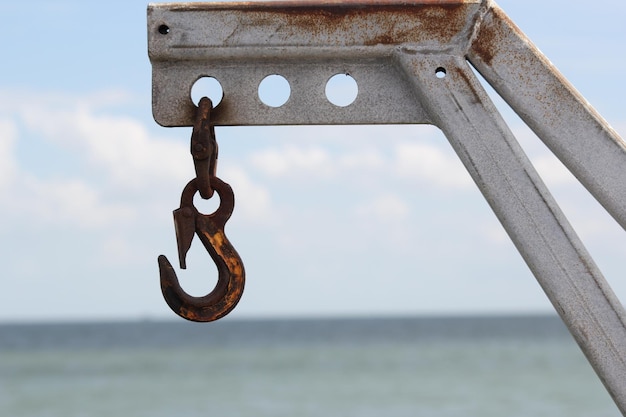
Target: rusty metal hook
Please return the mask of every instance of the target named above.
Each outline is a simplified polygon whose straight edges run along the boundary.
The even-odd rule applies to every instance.
[[[218,268],[218,281],[213,291],[203,297],[195,297],[186,293],[181,287],[173,267],[164,254],[158,257],[162,293],[167,303],[174,312],[185,319],[202,322],[214,321],[228,314],[238,303],[243,293],[245,281],[245,273],[242,260],[227,238],[224,232],[225,223],[231,216],[234,206],[234,194],[231,187],[217,177],[211,177],[211,185],[220,197],[220,204],[218,209],[210,215],[200,213],[193,204],[193,198],[198,189],[198,179],[191,180],[182,192],[180,208],[174,211],[174,218],[177,238],[180,267],[185,270],[186,266],[185,258],[196,233]]]

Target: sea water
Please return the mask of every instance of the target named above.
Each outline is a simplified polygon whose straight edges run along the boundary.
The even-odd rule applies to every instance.
[[[402,417],[406,416],[453,417],[481,416],[614,417],[621,415],[558,317],[488,317],[289,320],[226,320],[209,324],[165,322],[42,324],[0,325],[0,415],[8,417],[286,417]]]

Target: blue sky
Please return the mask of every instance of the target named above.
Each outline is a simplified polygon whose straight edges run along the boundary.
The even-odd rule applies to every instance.
[[[174,318],[160,295],[156,257],[161,254],[177,258],[171,211],[177,207],[181,189],[194,173],[188,151],[190,128],[161,128],[152,119],[150,106],[151,72],[146,43],[146,3],[142,1],[0,1],[3,29],[0,75],[0,251],[2,257],[0,321],[12,321]],[[246,264],[247,288],[232,317],[262,317],[516,313],[552,311],[548,301],[445,140],[436,129],[423,126],[217,128],[220,149],[219,176],[234,187],[237,203],[226,232]],[[621,135],[626,137],[626,114],[623,103],[626,92],[626,4],[622,1],[501,1],[497,2]],[[599,207],[526,128],[500,103],[507,120],[621,300],[626,298],[624,275],[626,236],[623,230]],[[191,294],[202,295],[212,289],[216,273],[208,256],[195,241],[189,256],[187,271],[178,272],[183,285]],[[202,212],[210,212],[212,203],[199,205]]]

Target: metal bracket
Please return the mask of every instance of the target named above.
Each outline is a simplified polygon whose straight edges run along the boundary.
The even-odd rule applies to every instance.
[[[165,126],[192,126],[195,107],[190,98],[191,85],[202,76],[215,77],[222,85],[225,96],[212,115],[215,125],[344,124],[430,123],[439,127],[445,134],[621,411],[626,416],[626,313],[473,72],[470,63],[480,73],[602,205],[626,230],[626,143],[575,90],[493,1],[488,0],[336,1],[153,4],[148,7],[149,54],[153,68],[153,112],[156,121]],[[359,84],[358,98],[350,106],[338,107],[328,102],[323,89],[330,75],[348,72]],[[263,104],[256,93],[260,81],[269,74],[280,74],[290,82],[291,94],[285,105],[275,108]]]

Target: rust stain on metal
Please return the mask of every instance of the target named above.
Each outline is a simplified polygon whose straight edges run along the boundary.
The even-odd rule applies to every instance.
[[[290,27],[296,31],[304,30],[319,36],[329,35],[338,31],[343,32],[346,38],[353,37],[357,34],[371,33],[371,35],[362,40],[361,44],[367,46],[382,44],[395,44],[418,41],[422,37],[424,32],[440,34],[443,38],[450,38],[462,28],[465,22],[464,8],[462,4],[415,5],[407,6],[394,4],[356,7],[344,6],[340,7],[334,6],[313,8],[301,7],[287,7],[273,10],[273,15],[278,16],[283,16]],[[415,27],[403,24],[403,20],[398,18],[404,16],[418,16],[422,27]]]
[[[260,1],[220,2],[211,3],[199,2],[167,3],[160,4],[166,7],[171,11],[196,11],[217,10],[264,11],[280,9],[315,9],[344,7],[369,9],[380,7],[396,6],[411,7],[424,5],[429,6],[433,5],[437,6],[462,5],[479,2],[475,0],[405,0],[400,1],[396,0],[329,0],[322,1],[314,0],[284,0],[282,1]]]
[[[518,26],[499,7],[492,7],[484,18],[477,36],[472,43],[471,50],[472,54],[486,65],[493,68],[519,68],[519,71],[507,71],[507,77],[514,77],[518,84],[528,86],[523,94],[531,96],[538,103],[550,102],[551,98],[557,97],[566,101],[569,97],[569,90],[562,87],[568,84],[567,80],[563,77],[553,65],[539,53],[529,53],[528,49],[517,47],[519,41],[526,43],[530,42]],[[565,109],[557,106],[543,112],[541,117],[547,124],[556,126],[559,120],[568,115],[560,113]],[[537,84],[537,79],[550,78],[550,82],[543,83],[541,88],[529,88]]]
[[[288,44],[292,42],[301,43],[300,39],[306,38],[308,44],[369,46],[410,43],[419,43],[425,40],[446,43],[467,25],[469,10],[477,5],[475,1],[445,1],[429,0],[400,2],[395,0],[389,1],[365,2],[361,1],[329,2],[256,2],[205,4],[186,3],[171,7],[169,11],[180,12],[193,12],[197,11],[226,12],[239,11],[240,25],[248,27],[270,27],[274,29],[273,39],[279,38]]]
[[[454,72],[465,81],[465,85],[469,88],[472,94],[471,100],[473,104],[481,103],[480,102],[480,96],[479,92],[477,92],[473,85],[472,81],[466,72],[459,68],[454,68]]]
[[[217,267],[218,273],[218,281],[213,291],[202,297],[191,296],[182,289],[172,266],[165,256],[161,255],[158,259],[162,294],[167,303],[176,314],[188,320],[202,322],[213,321],[223,317],[235,308],[243,293],[245,284],[245,272],[242,260],[224,233],[225,224],[232,214],[234,206],[234,195],[231,187],[217,177],[211,177],[211,185],[220,197],[220,207],[211,215],[201,214],[193,204],[193,197],[198,191],[198,181],[195,177],[182,191],[180,208],[174,211],[179,257],[181,268],[185,268],[185,258],[193,237],[197,235]]]
[[[506,58],[512,63],[516,61],[519,57],[516,55],[512,55],[510,50],[507,54],[501,54],[502,40],[512,31],[525,39],[525,37],[521,31],[507,15],[499,7],[491,7],[488,13],[483,20],[485,22],[481,26],[478,35],[472,44],[472,49],[475,54],[483,60],[485,64],[491,65],[495,56],[506,55]]]
[[[195,171],[198,182],[198,190],[202,198],[207,199],[213,197],[213,190],[210,183],[210,178],[216,176],[216,171],[218,152],[218,146],[216,141],[214,128],[211,122],[211,115],[213,108],[211,100],[207,97],[203,97],[198,104],[198,108],[193,128],[191,140],[191,153],[193,157]]]
[[[482,24],[479,33],[472,45],[472,51],[487,65],[491,65],[495,54],[496,49],[498,46],[498,41],[502,35],[499,31],[497,25],[488,25]],[[489,12],[494,13],[493,8]]]
[[[301,36],[304,31],[314,38],[340,44],[370,46],[384,44],[419,43],[427,32],[431,39],[437,39],[444,44],[464,27],[466,17],[464,5],[454,4],[444,5],[421,5],[417,6],[381,5],[364,7],[334,6],[311,8],[294,6],[274,9],[270,12],[259,10],[249,10],[257,15],[252,19],[257,25],[281,20],[280,35],[286,39]],[[420,22],[417,27],[409,22]]]

